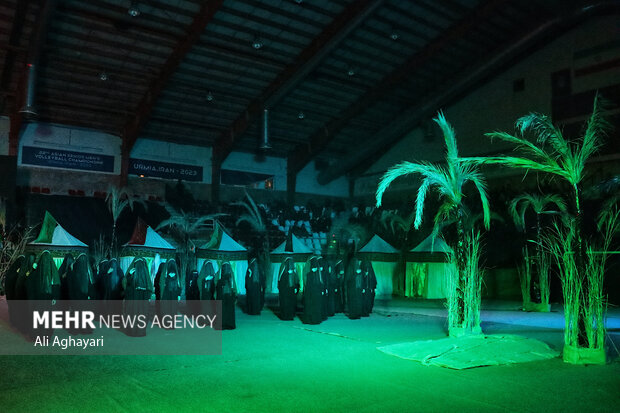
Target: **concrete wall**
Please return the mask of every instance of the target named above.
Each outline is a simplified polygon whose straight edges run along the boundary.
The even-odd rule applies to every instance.
[[[271,156],[257,157],[255,154],[239,152],[231,152],[222,165],[222,169],[227,169],[231,170],[273,175],[274,177],[274,190],[279,191],[286,191],[287,185],[287,173],[286,175],[287,166],[286,159]]]
[[[316,163],[312,161],[298,173],[296,183],[296,191],[299,193],[304,193],[340,197],[349,197],[349,183],[347,178],[343,176],[333,181],[326,185],[319,184],[317,180],[319,171],[316,168]]]
[[[501,143],[492,143],[483,133],[498,130],[512,131],[514,122],[519,117],[533,111],[551,114],[551,73],[568,68],[572,69],[572,94],[579,93],[620,83],[617,67],[582,76],[575,76],[575,70],[620,57],[620,33],[617,16],[592,19],[562,36],[500,74],[472,93],[444,108],[445,115],[456,130],[460,153],[464,155],[485,154],[505,148]],[[401,161],[441,161],[444,157],[444,145],[439,129],[435,126],[428,132],[425,124],[409,133],[368,169],[366,176],[356,180],[355,195],[368,195],[375,191],[380,177],[387,168]],[[525,90],[518,92],[513,92],[513,81],[524,78]],[[411,186],[397,181],[393,189]]]

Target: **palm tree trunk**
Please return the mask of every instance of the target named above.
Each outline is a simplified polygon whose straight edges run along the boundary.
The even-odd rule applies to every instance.
[[[113,223],[112,236],[111,245],[111,249],[110,254],[111,252],[111,258],[115,257],[118,255],[116,249],[116,225],[117,223],[115,219]]]
[[[540,213],[536,213],[536,244],[536,258],[534,262],[534,265],[530,267],[531,271],[530,291],[531,301],[534,303],[541,303],[541,298],[540,274],[542,259],[542,254],[543,254],[541,242],[541,232],[542,234]]]
[[[580,286],[579,305],[580,309],[584,309],[586,304],[585,300],[588,295],[589,287],[589,280],[586,271],[586,255],[582,236],[583,234],[583,225],[582,212],[580,204],[580,191],[577,185],[573,185],[575,200],[575,245],[573,253],[574,254],[577,273],[574,275],[579,278]],[[578,342],[580,346],[588,347],[586,329],[585,325],[584,312],[580,311],[578,315]]]
[[[456,312],[456,322],[458,327],[462,327],[464,325],[465,311],[465,303],[464,299],[466,284],[466,268],[465,245],[465,236],[463,220],[463,211],[459,208],[457,215],[457,247],[455,252],[456,256],[458,277],[457,275],[456,296],[457,296],[456,303],[457,307]]]

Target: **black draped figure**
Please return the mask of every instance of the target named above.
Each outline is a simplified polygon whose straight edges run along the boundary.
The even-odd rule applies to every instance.
[[[256,258],[252,258],[249,263],[245,278],[246,300],[246,313],[252,315],[259,315],[262,308],[262,294],[260,269]]]
[[[201,304],[201,312],[204,314],[215,314],[215,303],[216,279],[216,275],[212,261],[207,261],[202,266],[198,280]]]
[[[163,264],[165,269],[160,276],[159,283],[161,297],[160,316],[176,316],[178,311],[178,302],[181,292],[181,288],[177,265],[175,259],[170,259]]]
[[[363,309],[362,284],[363,284],[362,277],[362,272],[359,259],[353,258],[352,257],[347,268],[345,282],[346,292],[347,314],[349,318],[356,319],[361,317]]]
[[[161,284],[162,280],[165,276],[166,268],[166,262],[161,262],[158,267],[157,270],[155,278],[154,285],[156,300],[158,301],[162,299],[162,293]]]
[[[236,293],[232,268],[229,262],[224,262],[221,267],[216,287],[216,299],[221,300],[222,310],[222,316],[221,325],[222,329],[236,329],[235,312],[235,307]]]
[[[149,307],[149,301],[154,289],[147,264],[144,258],[136,258],[132,263],[128,269],[125,280],[125,291],[124,314],[127,316],[133,317],[137,320],[144,320],[144,323],[136,323],[132,326],[127,328],[125,331],[127,335],[137,337],[146,335],[146,324],[148,323]]]
[[[124,274],[116,258],[113,258],[108,261],[107,270],[102,275],[100,282],[103,287],[103,299],[109,302],[104,304],[111,314],[122,314],[123,282]]]
[[[105,284],[107,277],[107,272],[110,267],[110,260],[104,259],[98,263],[96,268],[97,268],[95,280],[95,289],[97,292],[97,299],[102,300],[106,299],[106,289]]]
[[[70,299],[68,292],[68,275],[74,262],[74,258],[71,254],[67,253],[64,257],[63,261],[61,265],[58,270],[60,279],[61,286],[61,290],[60,294],[61,300],[66,300]]]
[[[303,300],[304,308],[302,321],[307,324],[320,324],[323,320],[323,286],[316,256],[312,258],[306,264],[304,273],[303,294]]]
[[[278,279],[279,300],[280,306],[280,318],[283,320],[293,320],[296,314],[297,300],[297,296],[300,286],[300,281],[299,276],[296,271],[293,259],[289,257],[282,263],[279,270]]]
[[[199,273],[195,270],[188,270],[186,278],[186,302],[187,312],[190,314],[199,314],[201,305],[200,300],[200,291],[198,277],[199,279]]]
[[[122,300],[123,296],[122,284],[124,275],[117,260],[114,258],[107,262],[107,269],[102,273],[100,281],[103,287],[103,300]]]
[[[17,282],[25,262],[26,262],[26,258],[24,255],[20,255],[11,265],[8,270],[5,277],[5,291],[9,315],[9,319],[12,325],[16,326],[18,317],[15,315],[19,313],[15,307],[13,312],[11,306],[11,302],[17,299]]]
[[[83,309],[83,307],[73,302],[75,301],[82,301],[91,299],[91,294],[93,294],[94,286],[94,279],[88,256],[82,252],[74,261],[69,268],[66,276],[67,292],[69,300],[71,300],[68,305],[74,310],[78,310]],[[87,328],[73,330],[70,332],[79,333],[91,333],[93,329]]]
[[[66,276],[67,292],[69,300],[85,300],[92,299],[91,294],[94,288],[94,280],[88,257],[88,255],[81,253],[71,265]]]
[[[258,263],[260,278],[261,304],[260,302],[261,310],[264,306],[265,302],[265,296],[267,281],[267,275],[264,270],[264,267],[259,263]]]
[[[23,301],[28,299],[28,283],[29,275],[34,271],[35,261],[35,256],[31,254],[22,259],[21,266],[18,271],[13,291],[14,300],[18,300]],[[16,313],[12,313],[11,316],[15,326],[24,334],[29,334],[31,325],[31,320],[27,319],[27,312],[23,311],[17,311]]]
[[[198,282],[199,273],[195,270],[188,270],[186,278],[186,300],[200,300],[200,294]]]
[[[60,280],[59,275],[51,254],[49,251],[44,251],[38,258],[36,265],[32,265],[34,269],[26,278],[28,301],[38,301],[33,304],[32,310],[36,309],[40,311],[50,311],[60,298]],[[45,329],[39,328],[34,331],[34,336],[52,335],[53,329]]]
[[[374,306],[375,294],[377,283],[376,276],[374,270],[370,261],[366,260],[362,262],[363,286],[365,291],[364,300],[364,315],[369,315],[372,311]]]
[[[328,268],[325,264],[325,261],[323,257],[318,257],[317,260],[318,270],[320,274],[321,286],[322,318],[322,320],[327,320],[328,316]]]
[[[34,269],[27,278],[27,294],[29,300],[36,300],[55,301],[60,299],[60,278],[52,256],[49,251],[44,251],[38,258],[36,265],[32,265]]]
[[[370,313],[370,299],[369,280],[368,261],[362,261],[360,264],[361,271],[362,285],[362,317],[367,317]]]
[[[199,278],[200,294],[200,300],[215,300],[216,275],[212,261],[206,261],[202,267]]]
[[[335,265],[332,272],[334,284],[333,291],[334,305],[334,309],[335,313],[344,313],[344,308],[345,296],[344,291],[345,269],[344,265],[342,260],[338,260]]]

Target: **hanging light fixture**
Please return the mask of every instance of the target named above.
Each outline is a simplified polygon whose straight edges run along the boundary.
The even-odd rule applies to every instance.
[[[108,76],[106,72],[104,71],[102,71],[99,75],[99,79],[102,81],[106,81],[108,80]]]
[[[253,48],[257,50],[262,48],[264,45],[262,39],[257,35],[256,35],[253,40],[252,45]]]
[[[301,120],[305,118],[305,115],[303,111],[299,111],[298,115],[298,119]]]
[[[136,17],[140,15],[141,13],[137,1],[131,1],[128,10],[128,14],[132,17]]]
[[[347,76],[354,76],[356,72],[355,73],[355,69],[351,66],[349,66],[347,74],[349,75]]]
[[[213,101],[214,97],[211,91],[209,91],[206,97],[206,100],[209,102]]]
[[[263,111],[263,116],[262,133],[261,142],[259,148],[262,150],[267,150],[272,148],[269,138],[268,119],[269,121],[269,110],[265,108]]]

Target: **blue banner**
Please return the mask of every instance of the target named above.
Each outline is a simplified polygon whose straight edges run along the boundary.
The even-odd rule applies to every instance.
[[[128,172],[135,175],[177,180],[194,181],[203,181],[203,168],[199,166],[181,164],[155,161],[131,158],[129,161],[129,168]]]
[[[114,156],[62,150],[27,146],[22,146],[22,164],[56,168],[73,169],[89,171],[106,172],[114,173]]]

